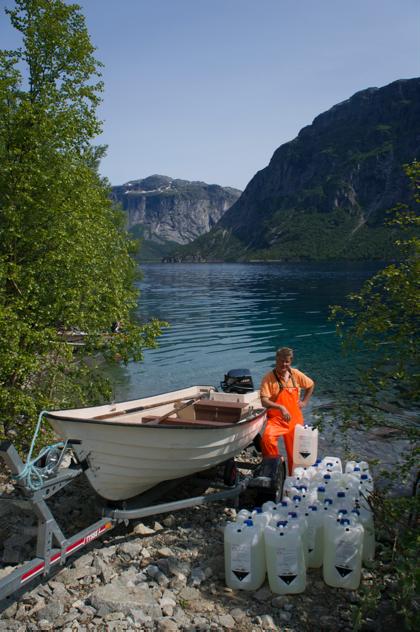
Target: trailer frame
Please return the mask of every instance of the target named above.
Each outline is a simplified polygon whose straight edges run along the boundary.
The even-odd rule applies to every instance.
[[[234,506],[238,507],[240,494],[250,486],[265,490],[272,488],[272,480],[266,476],[241,476],[237,473],[232,479],[232,468],[242,469],[233,459],[228,462],[226,470],[229,474],[224,483],[210,482],[211,488],[221,490],[193,497],[157,504],[144,505],[146,493],[135,503],[123,503],[122,507],[113,508],[103,504],[101,518],[72,536],[67,538],[63,533],[46,501],[85,472],[85,463],[72,462],[68,467],[62,467],[44,479],[39,489],[33,490],[25,480],[19,477],[24,470],[25,466],[11,441],[5,441],[0,444],[0,457],[8,468],[15,479],[15,490],[10,494],[0,495],[0,501],[26,510],[31,509],[37,517],[36,557],[11,571],[8,575],[0,578],[0,611],[8,607],[16,596],[24,590],[36,578],[47,578],[52,572],[65,565],[68,558],[73,554],[122,523],[128,524],[129,521],[229,499],[233,500]],[[180,482],[176,481],[168,481],[168,487]],[[247,469],[251,469],[253,464],[244,464]],[[72,450],[70,441],[67,449]]]

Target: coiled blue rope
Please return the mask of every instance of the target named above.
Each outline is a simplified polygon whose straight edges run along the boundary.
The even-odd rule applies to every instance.
[[[65,449],[67,445],[67,441],[63,442],[62,441],[42,448],[39,454],[33,459],[32,455],[42,422],[44,415],[49,411],[43,410],[39,415],[38,419],[27,458],[25,466],[19,474],[13,476],[14,480],[24,481],[26,487],[32,491],[36,491],[42,487],[45,477],[46,472],[44,468],[39,467],[35,465],[37,461],[48,454],[52,450],[56,448],[61,448]]]

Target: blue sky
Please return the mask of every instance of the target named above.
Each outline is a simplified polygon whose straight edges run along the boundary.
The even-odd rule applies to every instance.
[[[278,146],[294,138],[302,127],[311,123],[315,116],[362,89],[420,75],[420,3],[416,0],[232,0],[79,0],[99,59],[105,64],[103,75],[105,86],[104,101],[99,111],[104,131],[99,141],[108,145],[108,153],[101,166],[101,173],[115,184],[157,173],[183,179],[204,181],[243,189],[255,173],[266,166]],[[1,47],[13,46],[14,40],[6,16],[1,16]],[[11,0],[0,5],[11,7]]]

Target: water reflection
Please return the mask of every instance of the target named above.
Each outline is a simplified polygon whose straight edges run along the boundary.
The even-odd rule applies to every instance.
[[[272,366],[274,350],[280,346],[292,346],[295,350],[295,364],[317,381],[317,396],[327,395],[337,388],[345,388],[352,365],[351,361],[343,356],[332,324],[328,321],[329,305],[345,302],[346,295],[359,289],[364,279],[371,275],[377,266],[362,264],[336,264],[202,264],[198,265],[178,264],[152,264],[142,266],[144,278],[140,285],[141,293],[138,311],[141,319],[146,320],[155,317],[168,321],[171,325],[159,340],[159,349],[146,351],[144,363],[130,365],[118,374],[116,394],[119,399],[131,398],[157,393],[195,383],[218,384],[226,371],[232,368],[245,367],[250,369],[257,386],[265,370]]]

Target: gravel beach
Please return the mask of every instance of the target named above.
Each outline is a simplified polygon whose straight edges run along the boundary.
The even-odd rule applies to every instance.
[[[235,591],[225,586],[224,576],[223,533],[225,524],[235,518],[236,510],[219,502],[152,517],[144,520],[120,525],[70,558],[65,566],[48,579],[36,582],[0,615],[0,630],[33,631],[62,630],[66,632],[98,630],[107,631],[139,630],[165,632],[178,630],[188,632],[235,630],[246,632],[265,630],[281,630],[287,632],[303,632],[317,630],[350,632],[360,598],[359,592],[330,588],[323,582],[321,570],[309,570],[306,590],[303,594],[283,596],[272,593],[267,582],[256,592]],[[101,503],[81,476],[50,500],[50,505],[65,534],[69,536],[97,520],[101,514]],[[1,575],[8,573],[12,566],[32,558],[34,554],[35,523],[32,515],[18,510],[11,511],[0,504],[0,537],[3,549]],[[184,496],[194,496],[202,491],[203,482],[190,480],[181,484],[169,500]],[[383,620],[390,614],[386,600],[374,618],[365,620],[362,630],[383,630]],[[375,580],[371,570],[363,569],[362,589],[366,592]],[[1,479],[2,492],[11,490],[11,485],[4,473]],[[248,449],[246,460],[257,456]]]

